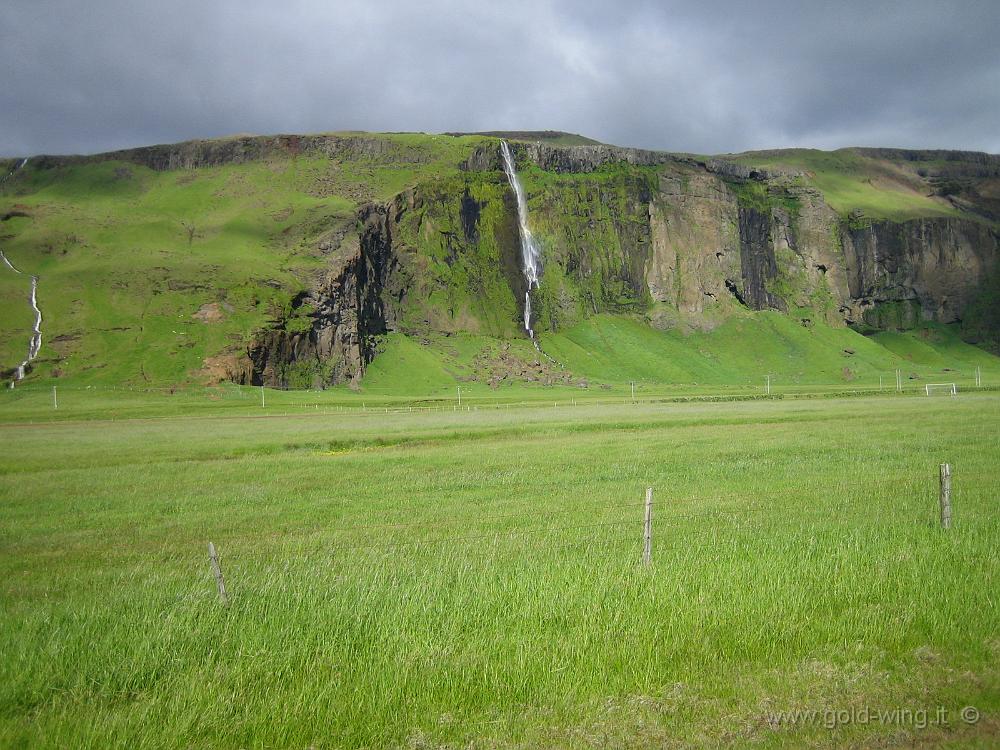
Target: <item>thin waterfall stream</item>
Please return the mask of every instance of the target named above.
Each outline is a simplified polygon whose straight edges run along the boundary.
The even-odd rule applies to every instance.
[[[41,326],[42,322],[42,314],[37,302],[37,287],[38,277],[31,274],[31,288],[29,300],[34,314],[34,322],[26,359],[21,362],[16,369],[14,379],[10,384],[11,389],[19,381],[25,377],[27,367],[32,360],[36,358],[41,348],[42,340]],[[23,272],[16,268],[0,249],[0,258],[7,267],[16,274],[23,275]]]
[[[10,384],[10,388],[14,388],[16,383],[24,378],[26,374],[26,369],[32,360],[36,358],[41,348],[42,340],[41,326],[42,322],[42,314],[37,301],[37,294],[38,276],[30,275],[31,285],[29,300],[34,316],[34,321],[26,359],[21,362],[16,369],[14,379]],[[10,179],[27,165],[29,159],[25,157],[9,173],[0,178],[0,184]],[[24,275],[22,271],[15,267],[0,249],[0,259],[10,270],[19,275]]]
[[[536,349],[540,350],[531,322],[531,292],[539,286],[541,252],[528,226],[528,212],[525,195],[517,175],[513,155],[507,142],[502,140],[501,145],[505,173],[516,196],[522,258],[522,268],[527,284],[525,295],[523,319],[524,327]]]
[[[28,157],[25,157],[8,173],[2,177],[0,177],[0,182],[4,182],[12,177],[25,166],[28,162]]]

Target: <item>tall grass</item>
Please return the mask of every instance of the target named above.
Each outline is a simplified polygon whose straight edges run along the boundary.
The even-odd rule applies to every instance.
[[[997,736],[998,689],[997,514],[1000,397],[985,393],[952,399],[868,399],[710,404],[587,405],[572,409],[377,414],[348,412],[262,420],[216,418],[5,424],[0,469],[0,572],[3,576],[0,650],[0,746],[175,747],[545,746],[550,747],[781,746],[932,742],[985,745]],[[923,730],[902,726],[771,726],[771,710],[860,706],[928,708],[978,705],[985,721]],[[941,460],[953,464],[955,525],[949,534],[936,524],[936,471]],[[640,566],[643,488],[655,487],[653,567]],[[209,539],[220,548],[231,606],[219,604],[205,554]]]

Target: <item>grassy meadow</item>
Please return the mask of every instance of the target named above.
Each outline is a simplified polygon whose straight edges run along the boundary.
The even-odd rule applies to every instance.
[[[1000,394],[963,392],[956,398],[878,396],[701,403],[561,401],[504,408],[475,399],[468,411],[353,408],[334,392],[322,409],[290,405],[300,394],[266,393],[284,405],[211,411],[188,396],[131,392],[134,412],[161,418],[104,419],[67,399],[54,418],[41,390],[2,402],[0,473],[0,747],[831,747],[994,747],[1000,736],[1000,605],[997,601],[1000,474]],[[922,711],[944,722],[792,720],[784,711],[861,711]],[[946,533],[937,521],[937,471],[944,460],[954,467],[954,526]],[[653,565],[640,565],[644,490],[654,487]],[[205,551],[210,540],[218,547],[231,602],[220,605]],[[959,711],[976,706],[979,722],[964,722]]]

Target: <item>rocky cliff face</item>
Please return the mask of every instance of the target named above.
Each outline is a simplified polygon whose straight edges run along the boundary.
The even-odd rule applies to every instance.
[[[692,325],[707,325],[742,297],[738,224],[738,207],[733,197],[721,182],[707,173],[695,173],[683,175],[664,175],[658,180],[656,199],[649,204],[648,215],[651,231],[651,249],[644,276],[653,304],[652,322],[659,327],[673,327],[683,322]]]
[[[874,222],[865,227],[845,228],[842,235],[847,275],[848,323],[864,322],[878,328],[894,326],[907,327],[922,321],[961,322],[964,312],[976,299],[987,276],[997,263],[999,238],[995,231],[980,223],[961,219],[936,218],[914,220],[902,223]]]
[[[411,333],[468,331],[509,338],[520,333],[517,300],[524,298],[525,282],[520,270],[516,206],[501,172],[477,179],[445,180],[401,193],[388,203],[363,206],[354,225],[324,238],[320,248],[328,256],[327,269],[293,303],[289,319],[256,335],[245,352],[226,359],[226,377],[241,382],[274,386],[321,387],[328,384],[357,383],[378,351],[379,337],[386,332],[399,330]]]
[[[778,272],[772,230],[772,217],[769,212],[761,211],[753,207],[739,207],[739,226],[741,273],[743,284],[743,293],[739,297],[740,301],[753,309],[759,310],[770,308],[784,310],[787,306],[783,299],[770,291],[769,286],[778,276]]]
[[[244,357],[237,357],[233,362],[231,377],[239,382],[279,387],[308,384],[316,388],[328,383],[356,383],[377,352],[377,337],[393,326],[396,309],[402,298],[393,284],[398,262],[393,253],[392,232],[400,207],[393,203],[385,206],[371,205],[360,210],[354,231],[324,240],[326,251],[330,253],[329,268],[309,291],[299,296],[293,303],[293,317],[281,327],[261,332],[249,345]],[[290,326],[291,320],[305,321],[294,327]]]
[[[794,173],[766,172],[731,163],[605,146],[559,146],[520,143],[513,146],[528,194],[531,225],[543,247],[543,275],[535,304],[538,332],[560,330],[601,311],[640,314],[658,327],[710,328],[741,310],[782,310],[803,320],[874,327],[904,326],[927,320],[956,323],[979,298],[1000,257],[998,232],[983,220],[954,218],[921,219],[898,223],[839,217],[816,190],[804,186]],[[355,228],[330,241],[329,269],[296,303],[299,324],[261,333],[234,377],[275,386],[308,377],[315,383],[356,382],[376,353],[378,336],[387,331],[469,331],[503,337],[522,335],[519,319],[525,284],[520,269],[515,208],[495,146],[480,146],[462,163],[460,176],[433,180],[410,189],[388,203],[362,208]],[[172,163],[185,155],[157,155]],[[195,159],[213,159],[209,150]]]

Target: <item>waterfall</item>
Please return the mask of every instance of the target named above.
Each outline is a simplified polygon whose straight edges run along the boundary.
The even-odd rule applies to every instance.
[[[31,275],[31,288],[29,300],[34,316],[34,322],[26,358],[17,366],[14,377],[10,384],[10,388],[14,388],[15,384],[25,377],[27,367],[37,356],[41,348],[42,340],[41,326],[42,322],[42,314],[37,302],[37,294],[38,276]],[[8,173],[0,178],[0,183],[5,182],[13,177],[28,164],[29,158],[25,157]],[[21,271],[13,265],[0,249],[0,259],[10,270],[19,275],[23,275]]]
[[[18,171],[24,168],[28,161],[28,157],[25,157],[7,174],[0,178],[0,182],[4,182],[15,175]]]
[[[524,306],[524,328],[538,350],[538,346],[531,323],[531,291],[539,286],[541,252],[528,226],[528,211],[524,192],[516,173],[513,155],[506,141],[501,140],[501,147],[505,172],[516,197],[522,258],[522,269],[527,282]]]
[[[41,324],[42,320],[42,314],[37,302],[37,276],[31,275],[31,291],[29,299],[35,318],[33,326],[26,359],[20,363],[16,369],[15,378],[9,385],[12,389],[16,382],[22,380],[25,376],[27,367],[32,360],[36,358],[40,350],[42,342]],[[15,273],[22,275],[21,271],[15,267],[0,249],[0,258],[7,267]]]
[[[0,250],[0,258],[7,267],[12,271],[18,274],[22,273],[11,263],[2,250]]]

